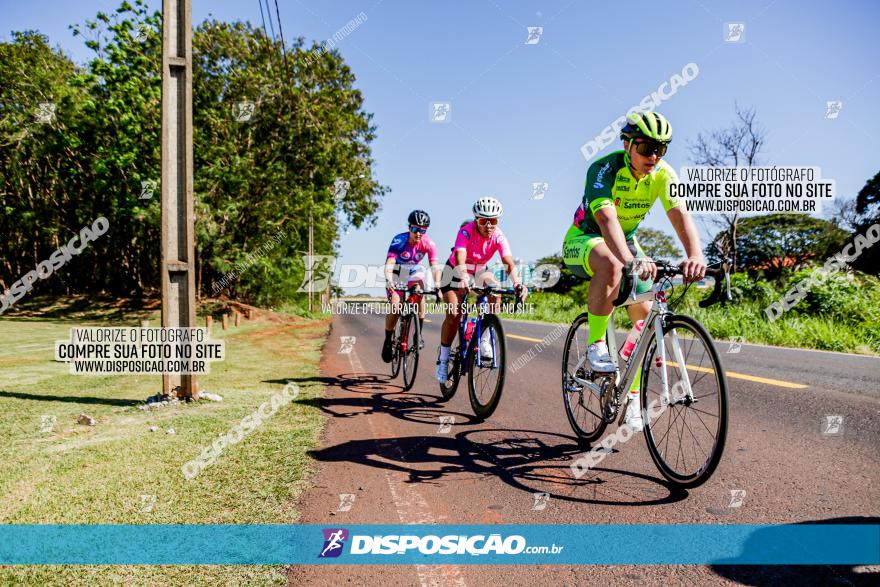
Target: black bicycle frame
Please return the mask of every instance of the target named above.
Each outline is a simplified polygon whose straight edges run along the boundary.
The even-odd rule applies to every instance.
[[[467,351],[471,341],[475,335],[478,342],[481,339],[482,329],[482,316],[486,313],[481,311],[477,318],[474,318],[474,328],[471,334],[471,338],[467,338],[467,326],[470,320],[468,313],[463,310],[460,318],[458,335],[461,342],[458,352],[460,369],[460,374],[467,374],[468,370],[470,366],[467,360]],[[481,308],[488,307],[489,303],[487,294],[479,294],[477,302],[477,306]],[[492,368],[498,368],[494,336],[491,340],[492,348]],[[479,353],[479,342],[476,347],[476,352]],[[467,306],[465,296],[465,309]]]

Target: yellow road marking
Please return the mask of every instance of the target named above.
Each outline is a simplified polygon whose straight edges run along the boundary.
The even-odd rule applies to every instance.
[[[807,385],[784,381],[775,379],[749,375],[731,371],[726,371],[727,377],[778,386],[787,388],[798,389],[808,388]],[[715,371],[710,368],[686,365],[686,368],[701,372],[712,373]],[[677,367],[678,363],[671,361],[667,362],[671,366]]]
[[[511,338],[528,341],[533,342],[543,342],[543,339],[539,339],[530,337],[523,336],[510,334],[505,335],[509,338]]]
[[[807,385],[770,378],[767,378],[745,374],[732,371],[726,371],[727,377],[782,387],[794,389],[803,389],[808,387]],[[543,339],[511,334],[506,334],[507,337],[536,343],[543,342]],[[713,373],[713,369],[688,365],[686,368],[701,372]],[[676,362],[668,361],[669,365],[676,367],[679,365]]]
[[[424,322],[430,323],[433,323],[433,320],[426,318],[425,317]]]

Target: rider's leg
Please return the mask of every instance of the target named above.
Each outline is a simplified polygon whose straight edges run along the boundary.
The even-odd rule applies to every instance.
[[[604,340],[610,316],[613,310],[613,302],[617,295],[619,289],[623,265],[612,253],[603,240],[593,244],[592,249],[588,255],[588,269],[592,274],[588,297],[589,344]]]
[[[454,290],[445,291],[443,298],[447,306],[446,313],[441,329],[441,346],[450,346],[454,340],[457,330],[460,313],[458,292]]]
[[[455,338],[460,318],[459,297],[459,292],[455,290],[448,290],[443,293],[446,304],[446,314],[441,329],[441,341],[436,376],[441,383],[445,384],[448,376],[448,362],[451,350],[451,345]]]
[[[400,296],[397,290],[392,290],[388,296],[391,307],[390,311],[385,320],[385,331],[386,339],[390,339],[397,322],[400,306]]]
[[[385,337],[381,353],[383,362],[391,362],[393,355],[393,343],[392,338],[394,329],[398,319],[400,296],[397,291],[391,291],[388,296],[391,306],[389,313],[386,317],[385,324]]]
[[[649,301],[627,306],[627,310],[630,320],[634,326],[637,321],[646,319],[653,303]],[[640,295],[651,290],[653,284],[653,280],[645,280],[637,279],[634,286],[636,295]],[[627,243],[631,253],[637,258],[646,256],[635,236]],[[630,393],[636,394],[640,391],[640,386],[642,370],[638,369],[630,387]]]

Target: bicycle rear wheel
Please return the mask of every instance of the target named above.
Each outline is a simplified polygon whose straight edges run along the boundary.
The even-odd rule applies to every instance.
[[[500,319],[496,315],[486,314],[481,319],[479,336],[476,328],[470,341],[467,359],[469,364],[468,375],[468,385],[471,406],[476,416],[481,419],[489,418],[497,407],[503,390],[506,367],[506,350],[505,339]],[[490,347],[492,351],[491,356],[483,356],[480,350],[481,339],[486,341],[487,351]]]
[[[412,387],[415,381],[418,367],[419,357],[420,331],[419,320],[411,315],[406,318],[407,322],[404,326],[403,331],[403,335],[407,342],[407,347],[402,360],[402,365],[404,385],[404,391],[409,391]]]
[[[688,316],[674,315],[665,319],[663,342],[666,364],[661,359],[656,336],[649,347],[643,365],[641,396],[645,432],[649,453],[663,476],[674,485],[684,488],[695,488],[708,480],[720,462],[725,445],[728,422],[728,396],[726,376],[717,352],[710,336],[698,321]],[[668,403],[662,388],[662,369],[666,370],[668,381]],[[686,392],[691,389],[692,401]]]
[[[400,346],[402,339],[402,328],[403,318],[399,317],[396,324],[392,340],[392,347],[393,351],[391,363],[392,371],[392,379],[397,377],[401,368],[401,362],[402,356],[400,350]]]
[[[569,422],[576,436],[583,443],[590,443],[600,438],[608,424],[602,416],[602,408],[599,396],[589,388],[575,381],[574,376],[586,380],[590,369],[586,360],[588,336],[588,313],[583,313],[576,318],[569,329],[564,345],[562,365],[562,389],[564,405]]]

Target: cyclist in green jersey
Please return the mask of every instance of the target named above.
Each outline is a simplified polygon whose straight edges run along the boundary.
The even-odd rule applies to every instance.
[[[591,368],[597,372],[613,372],[614,368],[605,339],[607,327],[624,269],[638,273],[637,294],[650,290],[657,271],[656,265],[642,250],[636,238],[636,230],[655,202],[659,198],[685,250],[687,259],[680,264],[687,282],[696,281],[704,278],[706,267],[696,226],[682,202],[669,197],[669,186],[679,180],[674,169],[662,159],[672,138],[671,124],[657,112],[639,112],[628,115],[626,125],[621,131],[624,150],[614,152],[595,161],[588,169],[583,199],[574,216],[574,222],[567,232],[563,246],[563,258],[566,265],[575,274],[591,281],[588,297],[589,336],[587,353]],[[641,431],[643,424],[638,397],[641,373],[638,373],[629,392],[634,396],[627,410],[626,421],[634,431]],[[634,324],[649,314],[651,301],[627,306],[629,317]]]

